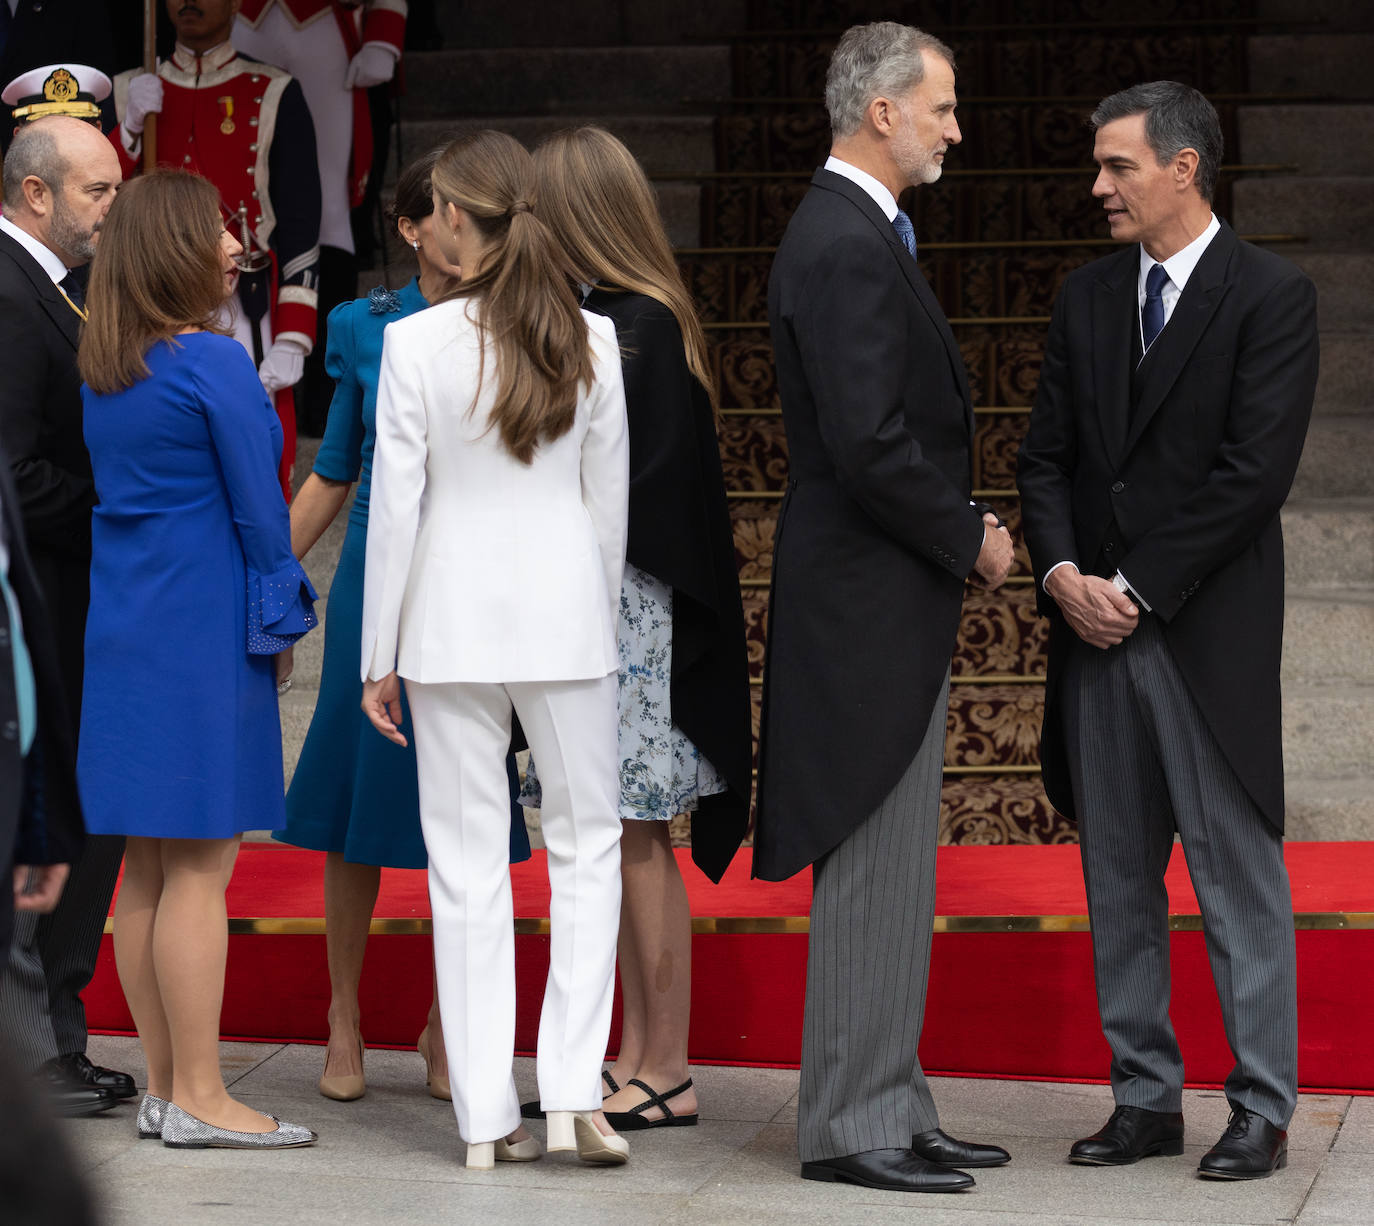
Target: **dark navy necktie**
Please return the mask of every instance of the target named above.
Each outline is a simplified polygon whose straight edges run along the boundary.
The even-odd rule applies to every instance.
[[[84,309],[84,290],[81,277],[73,270],[69,270],[67,274],[58,284],[71,302],[79,310]],[[1,4],[5,0],[0,0]]]
[[[916,258],[917,249],[913,223],[908,215],[899,208],[891,223],[912,258]]]
[[[1165,324],[1165,316],[1162,294],[1163,287],[1170,279],[1162,264],[1156,262],[1147,273],[1145,301],[1141,312],[1143,353],[1148,351]]]

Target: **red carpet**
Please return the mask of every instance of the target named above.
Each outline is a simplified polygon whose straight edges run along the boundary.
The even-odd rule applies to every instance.
[[[1105,1076],[1108,1058],[1096,1016],[1085,900],[1076,846],[963,846],[940,848],[932,979],[920,1056],[930,1071],[977,1075],[1097,1080]],[[679,853],[695,920],[691,1058],[703,1062],[795,1065],[799,1055],[810,874],[780,884],[749,880],[747,851],[717,887]],[[1374,843],[1298,843],[1286,847],[1298,927],[1300,1077],[1305,1088],[1374,1093],[1374,1056],[1363,1039],[1374,1031]],[[297,1040],[323,1039],[328,991],[321,922],[323,855],[275,845],[245,845],[228,896],[232,935],[222,1029],[226,1035]],[[363,979],[364,1031],[372,1045],[413,1045],[432,993],[428,903],[423,872],[386,871]],[[1218,1084],[1231,1066],[1183,855],[1177,851],[1168,876],[1173,921],[1174,1017],[1192,1084]],[[518,1048],[532,1048],[547,961],[548,885],[542,853],[513,871],[517,924]],[[107,938],[99,971],[86,996],[92,1029],[123,1031],[130,1028]]]

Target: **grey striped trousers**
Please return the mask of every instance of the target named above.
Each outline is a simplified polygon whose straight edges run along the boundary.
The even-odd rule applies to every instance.
[[[26,911],[16,914],[8,963],[0,974],[0,1037],[19,1066],[33,1069],[56,1056],[85,1051],[87,1040],[86,1015],[80,995],[93,975],[110,902],[123,856],[123,836],[89,836],[54,912],[45,916]]]
[[[1184,1066],[1168,1013],[1170,994],[1168,907],[1164,879],[1177,828],[1201,911],[1209,959],[1235,1064],[1224,1086],[1228,1099],[1285,1129],[1296,1105],[1297,1051],[1295,948],[1291,893],[1283,857],[1282,836],[1267,822],[1226,761],[1173,659],[1158,620],[1143,612],[1136,630],[1120,646],[1103,651],[1078,643],[1063,676],[1064,715],[1092,932],[1097,993],[1103,1030],[1112,1051],[1111,1079],[1116,1103],[1165,1112],[1180,1111]]]
[[[935,865],[949,679],[947,675],[919,750],[897,785],[872,814],[828,855],[814,865],[798,1120],[798,1149],[803,1163],[885,1148],[908,1148],[913,1135],[939,1126],[937,1114],[917,1053],[926,998],[935,896]]]

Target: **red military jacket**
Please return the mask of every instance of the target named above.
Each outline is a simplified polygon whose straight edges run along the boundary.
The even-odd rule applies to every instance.
[[[310,349],[315,340],[320,194],[313,125],[298,83],[283,70],[241,57],[228,41],[199,56],[179,44],[157,70],[165,88],[157,130],[157,166],[184,169],[204,176],[218,189],[225,218],[233,220],[242,208],[257,243],[268,249],[274,261],[274,299],[271,305],[273,338],[291,337]],[[127,178],[139,168],[137,153],[125,148],[118,129],[111,135]],[[137,70],[120,74],[115,80],[115,108],[122,121],[126,110],[128,83]],[[235,224],[230,226],[236,237],[243,238]]]
[[[379,43],[389,48],[399,60],[403,51],[406,19],[408,8],[406,0],[242,0],[237,19],[255,28],[275,5],[299,31],[331,15],[350,60],[365,43]],[[355,208],[363,202],[372,165],[374,142],[371,113],[366,89],[353,90],[353,135],[349,170],[350,204]],[[359,8],[362,12],[360,22],[357,15]]]
[[[297,27],[303,27],[336,10],[363,9],[360,43],[379,42],[390,45],[399,56],[403,49],[405,20],[408,8],[406,0],[341,0],[242,0],[238,16],[255,27],[267,11],[275,5],[281,8]]]

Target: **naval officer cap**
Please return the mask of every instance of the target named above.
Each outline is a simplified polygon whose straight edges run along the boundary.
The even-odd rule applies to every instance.
[[[112,84],[108,76],[94,68],[75,63],[49,65],[29,71],[12,80],[0,94],[0,101],[10,108],[16,122],[23,123],[53,115],[68,115],[98,124],[100,120],[100,103],[111,94]]]

